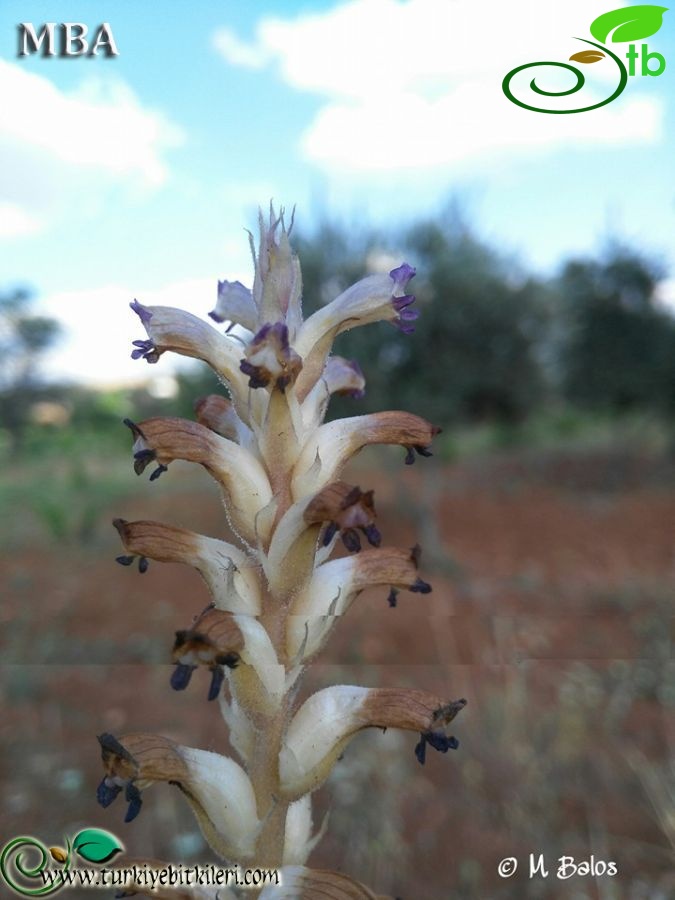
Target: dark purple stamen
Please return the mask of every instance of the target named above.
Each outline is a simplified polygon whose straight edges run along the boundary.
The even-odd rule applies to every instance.
[[[361,528],[371,546],[379,547],[381,543],[381,534],[378,528],[373,524],[371,524]]]
[[[168,471],[168,466],[161,464],[151,473],[149,480],[154,481],[158,479],[164,472]]]
[[[457,749],[459,745],[459,741],[453,736],[447,736],[441,732],[428,731],[420,734],[420,740],[415,748],[415,754],[421,765],[424,765],[426,756],[426,745],[427,743],[434,749],[445,754],[450,749]]]
[[[185,690],[189,684],[193,672],[196,666],[189,665],[178,663],[171,677],[170,682],[171,687],[177,691]]]
[[[426,458],[432,457],[433,455],[432,451],[428,447],[421,445],[415,445],[414,449],[417,453],[419,455]]]
[[[421,560],[422,549],[420,545],[416,544],[415,546],[411,548],[410,557],[416,568],[418,568]]]
[[[450,749],[457,749],[459,745],[459,741],[453,736],[447,736],[443,733],[430,731],[425,733],[426,740],[432,748],[440,752],[445,753]]]
[[[139,573],[143,574],[147,572],[149,566],[149,562],[147,558],[143,556],[139,557],[138,569]]]
[[[147,324],[152,318],[152,314],[149,309],[141,304],[135,299],[130,304],[130,308],[138,315],[140,319],[143,324]]]
[[[338,525],[334,522],[330,522],[326,528],[322,540],[322,546],[326,547],[330,544],[338,530]]]
[[[347,529],[342,532],[342,540],[344,545],[349,552],[359,552],[361,549],[361,541],[356,531],[352,529]]]
[[[414,451],[412,447],[406,447],[407,451],[405,459],[405,465],[410,465],[414,464],[415,460],[415,455]]]
[[[107,777],[106,775],[98,786],[96,794],[97,800],[100,805],[105,808],[111,804],[122,790],[121,786],[115,785],[110,786],[106,783]]]
[[[414,584],[410,586],[409,590],[414,593],[429,594],[432,590],[431,585],[425,582],[421,579],[417,578]]]
[[[415,755],[421,765],[425,765],[426,753],[426,740],[425,735],[421,733],[420,741],[416,745],[414,749]]]
[[[391,608],[395,608],[397,605],[397,599],[399,592],[395,587],[391,587],[388,597],[388,603]]]
[[[224,677],[224,670],[219,664],[211,668],[212,678],[207,698],[209,702],[217,699],[223,683]]]
[[[134,453],[134,470],[137,475],[141,475],[150,462],[155,459],[155,451],[150,449],[143,449]]]
[[[140,812],[142,804],[141,794],[139,790],[133,782],[129,782],[126,787],[125,798],[129,803],[126,815],[124,821],[128,823],[134,820]]]
[[[123,566],[128,566],[132,565],[136,557],[134,556],[126,556],[122,555],[117,557],[116,558],[116,562]]]

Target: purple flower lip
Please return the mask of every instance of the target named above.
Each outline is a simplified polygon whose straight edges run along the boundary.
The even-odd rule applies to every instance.
[[[126,787],[125,798],[129,804],[124,821],[126,823],[133,821],[138,815],[142,806],[142,800],[140,791],[133,782],[129,782]]]
[[[406,294],[401,296],[396,297],[392,297],[392,304],[397,311],[399,312],[412,304],[416,300],[415,295],[411,295]]]
[[[152,314],[149,309],[141,304],[135,299],[129,304],[132,310],[138,315],[141,320],[142,324],[147,324],[152,318]]]
[[[131,354],[131,358],[135,360],[143,357],[150,364],[158,362],[160,355],[154,343],[150,340],[135,340],[132,343],[135,348]]]
[[[321,544],[325,547],[329,545],[335,536],[338,530],[338,525],[334,522],[330,522],[326,528],[323,537]]]
[[[447,736],[441,732],[428,731],[420,733],[420,740],[415,748],[415,755],[421,765],[424,765],[426,757],[426,745],[427,743],[434,749],[445,754],[450,749],[457,749],[459,745],[459,741],[453,736]]]
[[[224,679],[224,670],[220,665],[216,665],[211,669],[212,678],[207,698],[208,701],[212,701],[218,698]]]
[[[409,322],[417,320],[419,317],[419,310],[415,309],[402,309],[399,315],[399,321],[404,322]]]
[[[394,269],[389,272],[390,277],[394,280],[395,284],[404,288],[411,279],[415,276],[416,272],[415,268],[404,262],[402,265]]]
[[[401,296],[391,298],[392,305],[394,309],[398,314],[392,323],[404,334],[409,334],[414,332],[414,327],[411,323],[415,321],[419,316],[419,310],[410,308],[415,301],[415,296],[410,294],[406,294]]]
[[[97,800],[100,805],[105,808],[109,806],[116,798],[123,788],[115,784],[111,785],[107,785],[107,777],[104,777],[97,789]]]
[[[177,691],[185,690],[188,686],[193,672],[196,666],[183,664],[178,663],[171,677],[170,682],[171,687]]]
[[[414,593],[428,594],[432,591],[432,587],[426,582],[419,578],[417,578],[413,585],[410,586],[409,590]]]
[[[432,452],[429,448],[422,445],[414,445],[410,446],[407,446],[407,452],[405,460],[405,465],[412,465],[415,461],[415,452],[419,455],[426,458],[433,456]]]

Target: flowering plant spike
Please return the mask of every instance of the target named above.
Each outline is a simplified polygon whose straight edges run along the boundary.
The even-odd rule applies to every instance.
[[[148,336],[134,341],[133,357],[155,364],[167,350],[206,361],[223,383],[229,396],[212,395],[196,403],[196,421],[170,417],[126,422],[132,434],[134,471],[156,481],[177,458],[202,465],[220,486],[234,544],[155,521],[114,521],[124,549],[117,562],[146,571],[149,560],[184,563],[195,568],[205,581],[212,602],[203,610],[186,610],[184,627],[167,640],[167,660],[176,664],[167,688],[194,691],[196,699],[222,711],[237,759],[181,745],[157,734],[100,734],[104,774],[96,796],[104,808],[123,795],[127,823],[140,814],[146,789],[158,781],[178,787],[192,808],[207,842],[227,863],[280,869],[284,886],[267,885],[260,895],[268,900],[285,897],[377,897],[370,889],[337,872],[307,868],[307,858],[323,832],[312,823],[311,794],[325,781],[347,743],[363,728],[402,728],[416,733],[415,756],[424,765],[427,747],[445,753],[459,744],[447,728],[467,701],[444,698],[416,689],[335,685],[298,701],[303,672],[327,641],[336,622],[366,587],[382,586],[391,608],[401,590],[426,595],[432,587],[419,576],[420,548],[387,548],[378,525],[373,491],[342,481],[343,466],[366,444],[399,444],[408,463],[427,455],[439,429],[410,412],[385,412],[322,423],[332,393],[362,396],[366,383],[358,364],[330,354],[334,338],[346,329],[383,320],[410,334],[417,315],[408,286],[416,271],[405,262],[387,274],[369,275],[305,320],[301,308],[302,274],[284,217],[271,207],[268,219],[260,213],[257,250],[251,237],[255,268],[252,290],[237,282],[219,281],[212,321],[226,325],[224,332],[189,314],[169,307],[131,304]],[[331,558],[339,540],[347,555]]]

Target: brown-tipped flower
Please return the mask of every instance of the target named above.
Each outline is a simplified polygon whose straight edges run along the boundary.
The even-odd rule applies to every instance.
[[[235,617],[230,613],[208,607],[197,619],[189,629],[177,631],[172,654],[176,667],[171,678],[171,686],[176,690],[184,690],[188,685],[193,671],[200,665],[207,667],[211,670],[211,683],[207,700],[215,700],[219,695],[224,676],[223,667],[235,668],[240,662],[244,639]]]
[[[211,668],[212,678],[208,699],[213,700],[219,696],[224,674],[223,666],[234,669],[241,663],[252,668],[274,703],[279,703],[285,687],[286,674],[284,668],[279,664],[274,648],[266,631],[256,618],[248,615],[237,615],[217,609],[207,608],[188,629],[176,632],[176,639],[173,651],[173,660],[177,664],[171,680],[172,687],[177,690],[185,690],[195,667],[202,665]]]
[[[457,739],[446,736],[445,729],[466,704],[466,700],[448,701],[421,690],[398,688],[369,688],[339,685],[319,691],[306,700],[292,719],[285,736],[279,758],[281,790],[283,796],[293,799],[319,787],[328,776],[335,762],[350,739],[359,731],[367,727],[396,728],[418,732],[436,749],[445,752],[458,746]]]
[[[290,346],[288,328],[282,321],[274,324],[264,324],[246,347],[245,357],[240,364],[241,372],[249,377],[249,388],[275,387],[283,392],[289,385],[294,383],[302,367],[302,360]]]
[[[105,775],[97,790],[97,799],[103,807],[109,806],[124,788],[128,807],[125,821],[130,822],[139,814],[142,804],[141,792],[155,782],[167,782],[178,786],[192,806],[204,835],[216,852],[222,855],[248,858],[252,856],[260,823],[257,816],[254,791],[247,774],[237,763],[227,757],[206,751],[181,746],[160,735],[139,733],[116,736],[106,733],[99,736]]]
[[[98,736],[105,775],[97,790],[97,798],[102,807],[107,807],[125,787],[126,793],[125,798],[129,804],[124,822],[130,822],[139,814],[142,805],[141,792],[153,783],[158,781],[183,783],[189,778],[187,768],[178,750],[178,745],[169,739],[159,735],[141,733],[122,735],[119,739],[108,733]]]
[[[331,560],[319,566],[315,571],[309,583],[298,595],[294,602],[288,624],[287,638],[288,650],[291,659],[301,653],[303,658],[308,658],[320,649],[328,635],[336,617],[344,614],[359,593],[368,587],[383,586],[425,594],[431,592],[431,586],[419,577],[417,571],[419,553],[417,547],[410,551],[387,547],[380,549],[363,551],[357,555]]]
[[[234,545],[184,529],[149,520],[128,521],[119,518],[112,521],[119,534],[125,549],[130,556],[118,557],[118,561],[127,566],[136,558],[186,564],[195,568],[205,581],[215,604],[220,609],[238,613],[259,614],[261,606],[259,581],[257,573],[246,554]]]
[[[374,523],[376,515],[374,506],[373,491],[362,492],[359,487],[339,481],[328,485],[311,500],[304,513],[305,522],[309,525],[327,523],[321,542],[323,546],[328,546],[337,532],[341,533],[343,543],[350,552],[358,552],[362,548],[357,529],[361,530],[371,545],[378,547],[381,541],[381,535]]]
[[[251,431],[241,420],[237,414],[231,401],[219,394],[212,394],[198,399],[193,405],[198,423],[215,432],[225,438],[250,449],[253,438]]]
[[[267,885],[260,895],[259,900],[329,900],[392,900],[391,897],[376,894],[365,885],[340,872],[329,870],[313,869],[302,866],[284,865],[280,871],[282,885]]]
[[[135,472],[140,475],[151,462],[159,464],[151,476],[151,480],[160,476],[174,460],[180,459],[201,464],[224,489],[226,503],[235,528],[251,541],[255,540],[255,520],[258,512],[270,502],[272,494],[268,478],[261,464],[250,452],[233,442],[221,437],[199,423],[176,417],[159,417],[146,420],[139,424],[124,420],[134,435],[133,451]]]
[[[335,480],[346,463],[363,447],[373,444],[401,445],[408,450],[406,462],[414,461],[414,452],[427,457],[431,455],[430,446],[433,439],[441,430],[424,419],[411,413],[400,411],[389,411],[333,421],[319,427],[307,442],[294,469],[293,490],[296,499],[318,491],[329,482]]]

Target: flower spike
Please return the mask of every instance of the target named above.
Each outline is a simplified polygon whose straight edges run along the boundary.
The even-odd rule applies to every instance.
[[[305,667],[327,642],[333,628],[363,591],[374,587],[386,595],[389,608],[396,607],[401,591],[426,596],[433,588],[419,573],[421,548],[403,549],[383,546],[372,491],[341,480],[342,469],[363,448],[377,443],[401,447],[407,464],[431,455],[432,441],[440,429],[411,412],[389,411],[324,422],[331,396],[363,397],[366,380],[357,362],[331,354],[334,338],[353,327],[383,321],[410,335],[419,313],[409,286],[416,270],[408,263],[365,277],[303,321],[301,266],[290,242],[294,219],[270,204],[269,214],[259,213],[257,240],[251,235],[254,275],[251,290],[239,281],[218,280],[216,305],[207,315],[223,329],[179,309],[131,303],[145,332],[132,342],[131,358],[155,365],[167,351],[207,362],[228,392],[228,397],[213,393],[196,401],[195,421],[167,416],[125,423],[131,430],[133,471],[155,482],[177,459],[202,466],[221,488],[230,535],[224,540],[151,520],[113,520],[123,545],[117,563],[146,572],[150,561],[190,565],[203,577],[211,602],[195,616],[190,592],[184,592],[188,611],[169,652],[171,689],[183,692],[206,671],[203,695],[223,714],[230,743],[242,764],[220,754],[181,745],[168,737],[145,733],[99,735],[104,773],[95,795],[100,805],[108,808],[121,796],[127,823],[141,815],[147,789],[156,782],[170,783],[186,797],[212,850],[231,865],[277,869],[284,882],[259,887],[260,900],[389,900],[341,873],[306,868],[307,859],[327,826],[314,827],[311,793],[323,784],[349,741],[363,728],[399,728],[413,732],[415,757],[424,765],[429,747],[444,755],[459,744],[448,728],[466,700],[448,701],[422,690],[339,685],[316,692],[301,703],[297,700]],[[182,900],[196,892],[206,900],[233,900],[235,891],[221,887],[178,891]],[[126,896],[138,891],[169,900],[170,890],[143,887],[127,876],[119,882]],[[421,596],[405,601],[425,604]]]

